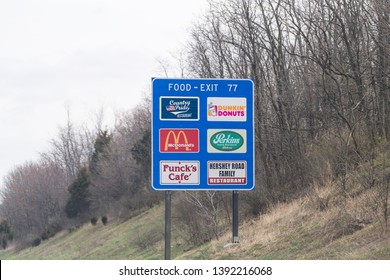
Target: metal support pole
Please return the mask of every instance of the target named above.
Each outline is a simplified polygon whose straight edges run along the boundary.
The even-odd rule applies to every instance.
[[[238,195],[238,191],[233,191],[233,195],[232,199],[233,205],[233,218],[232,216],[233,222],[232,221],[233,228],[233,238],[232,242],[235,243],[239,243],[238,232]]]
[[[165,191],[165,260],[170,260],[171,258],[171,192],[169,191]]]

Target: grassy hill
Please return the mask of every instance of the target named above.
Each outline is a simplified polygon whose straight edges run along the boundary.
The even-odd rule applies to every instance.
[[[1,259],[99,259],[159,259],[163,258],[162,248],[163,212],[163,207],[159,206],[147,211],[132,219],[122,223],[113,221],[109,221],[105,227],[101,222],[94,226],[90,224],[85,224],[81,227],[71,232],[67,230],[62,231],[48,240],[43,242],[38,247],[32,247],[19,251],[15,251],[11,248],[6,251],[0,251],[0,255]]]
[[[288,203],[276,205],[267,213],[242,223],[239,230],[240,244],[229,245],[232,236],[229,230],[217,240],[213,240],[199,247],[193,248],[182,240],[181,228],[173,220],[172,257],[176,259],[390,259],[390,234],[385,221],[377,210],[372,208],[372,200],[377,198],[377,191],[373,189],[357,192],[347,197],[341,194],[337,184],[331,183],[315,190],[305,196]],[[99,222],[95,227],[88,223],[73,232],[65,230],[38,246],[16,251],[12,248],[0,252],[0,259],[163,259],[164,249],[163,236],[164,206],[159,205],[126,222],[110,222],[105,226]]]

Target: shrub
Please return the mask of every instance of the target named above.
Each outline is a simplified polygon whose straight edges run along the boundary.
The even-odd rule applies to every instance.
[[[8,221],[7,220],[3,220],[0,224],[0,233],[1,245],[3,249],[6,249],[8,244],[8,241],[12,241],[13,237],[13,235],[11,231],[11,228]]]
[[[97,220],[99,220],[95,217],[91,218],[91,221],[90,221],[93,226],[95,226],[97,224]]]
[[[49,239],[47,232],[48,231],[44,231],[41,235],[42,242],[43,241]]]
[[[76,227],[74,226],[69,228],[68,229],[68,233],[71,233],[75,231],[76,229]]]
[[[68,189],[70,196],[66,204],[65,209],[68,218],[77,218],[88,210],[90,206],[90,202],[89,198],[90,194],[89,189],[91,182],[91,174],[87,167],[82,167],[79,171],[77,177],[69,187]]]
[[[203,192],[191,193],[191,196],[185,192],[178,194],[177,199],[173,200],[173,214],[181,225],[185,232],[183,237],[188,244],[198,246],[207,242],[214,238],[218,239],[219,235],[227,228],[229,222],[226,213],[224,205],[225,198],[222,194],[210,192],[209,193]]]
[[[40,245],[41,243],[41,238],[39,237],[35,239],[34,239],[32,243],[32,247],[36,247]]]
[[[1,242],[2,244],[2,248],[5,249],[7,248],[8,242],[6,238],[2,238]]]
[[[54,236],[60,231],[62,230],[62,226],[60,225],[61,224],[55,223],[51,225],[41,234],[41,238],[43,241],[48,239]]]
[[[140,231],[136,230],[135,234],[134,243],[139,249],[144,250],[149,249],[147,248],[153,247],[161,240],[163,236],[163,232],[160,231],[163,230],[159,227],[153,227],[149,229],[148,230],[144,229]]]

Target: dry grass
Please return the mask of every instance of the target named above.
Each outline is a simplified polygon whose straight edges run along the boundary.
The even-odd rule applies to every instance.
[[[242,224],[239,230],[240,243],[233,246],[224,246],[231,241],[231,232],[228,232],[218,240],[213,240],[206,247],[202,247],[202,254],[214,259],[363,259],[379,258],[390,259],[390,235],[384,231],[378,211],[372,207],[373,201],[377,196],[378,190],[374,188],[362,191],[357,195],[347,196],[342,193],[336,183],[329,181],[321,187],[314,187],[311,193],[290,203],[281,203],[274,206],[269,212]],[[199,249],[195,249],[178,257],[178,259],[188,259],[195,258],[199,253]]]
[[[365,189],[352,174],[347,180],[349,192],[342,191],[338,182],[322,180],[322,186],[314,186],[311,192],[289,203],[280,203],[273,206],[268,212],[241,224],[239,231],[240,243],[233,246],[224,246],[232,240],[231,231],[227,232],[218,239],[188,251],[181,236],[182,232],[177,228],[173,230],[172,255],[178,259],[390,259],[390,235],[383,218],[383,209],[378,201],[382,200],[380,186]],[[162,238],[163,220],[163,206],[158,206],[124,223],[111,222],[106,226],[96,226],[86,225],[72,233],[62,232],[38,247],[25,250],[16,254],[7,251],[2,253],[0,257],[8,259],[152,259],[163,258],[163,242]]]

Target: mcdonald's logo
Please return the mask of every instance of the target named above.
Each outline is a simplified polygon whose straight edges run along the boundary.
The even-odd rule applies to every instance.
[[[176,152],[180,152],[195,153],[199,152],[199,129],[160,129],[159,133],[160,139],[160,152],[169,152],[167,153]]]

